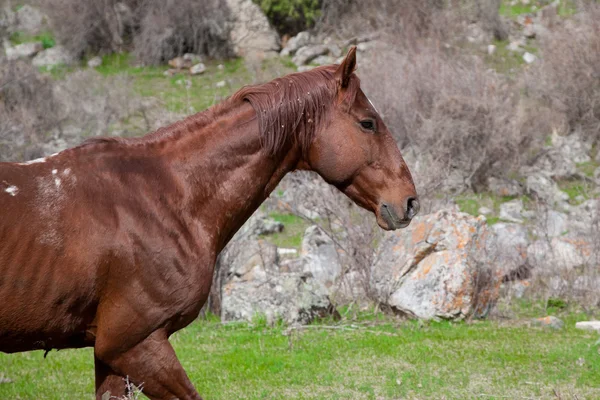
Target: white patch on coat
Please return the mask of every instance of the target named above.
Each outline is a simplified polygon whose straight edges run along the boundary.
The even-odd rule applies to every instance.
[[[8,186],[5,190],[5,192],[9,194],[14,197],[15,196],[16,196],[19,190],[17,186],[11,185],[12,186]]]

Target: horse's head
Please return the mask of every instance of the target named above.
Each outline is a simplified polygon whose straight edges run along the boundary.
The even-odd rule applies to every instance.
[[[375,108],[360,88],[360,82],[354,71],[356,64],[356,51],[353,47],[334,74],[337,84],[337,96],[326,125],[316,133],[305,158],[309,168],[317,172],[329,183],[337,187],[357,204],[374,213],[378,223],[383,229],[390,230],[406,227],[419,210],[419,202],[411,174],[391,134]]]

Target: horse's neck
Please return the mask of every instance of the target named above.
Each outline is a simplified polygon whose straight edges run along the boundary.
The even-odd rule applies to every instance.
[[[175,172],[184,186],[186,194],[186,207],[195,220],[200,223],[211,240],[211,244],[216,252],[220,252],[235,233],[269,195],[286,173],[296,168],[300,152],[288,149],[273,157],[268,156],[261,146],[257,120],[253,109],[248,103],[244,103],[236,109],[217,117],[214,122],[181,140],[171,153],[177,159],[172,163]]]

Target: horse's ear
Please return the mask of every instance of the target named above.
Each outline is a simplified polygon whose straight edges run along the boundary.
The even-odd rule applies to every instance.
[[[349,50],[345,58],[335,73],[336,79],[339,83],[341,88],[347,88],[350,78],[356,67],[356,46],[352,46]]]

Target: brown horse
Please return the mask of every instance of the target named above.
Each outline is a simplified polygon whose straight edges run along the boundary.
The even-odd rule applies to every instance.
[[[361,206],[375,213],[379,226],[388,230],[407,226],[419,207],[414,184],[395,142],[377,112],[362,91],[355,70],[355,48],[351,49],[342,64],[289,75],[262,85],[245,87],[220,105],[144,137],[135,139],[96,139],[49,157],[25,163],[1,163],[0,173],[0,351],[11,353],[39,349],[46,350],[94,346],[97,399],[125,394],[125,377],[143,386],[143,392],[152,399],[200,399],[168,341],[170,335],[195,320],[209,293],[216,257],[230,239],[288,172],[303,168],[314,171]]]

